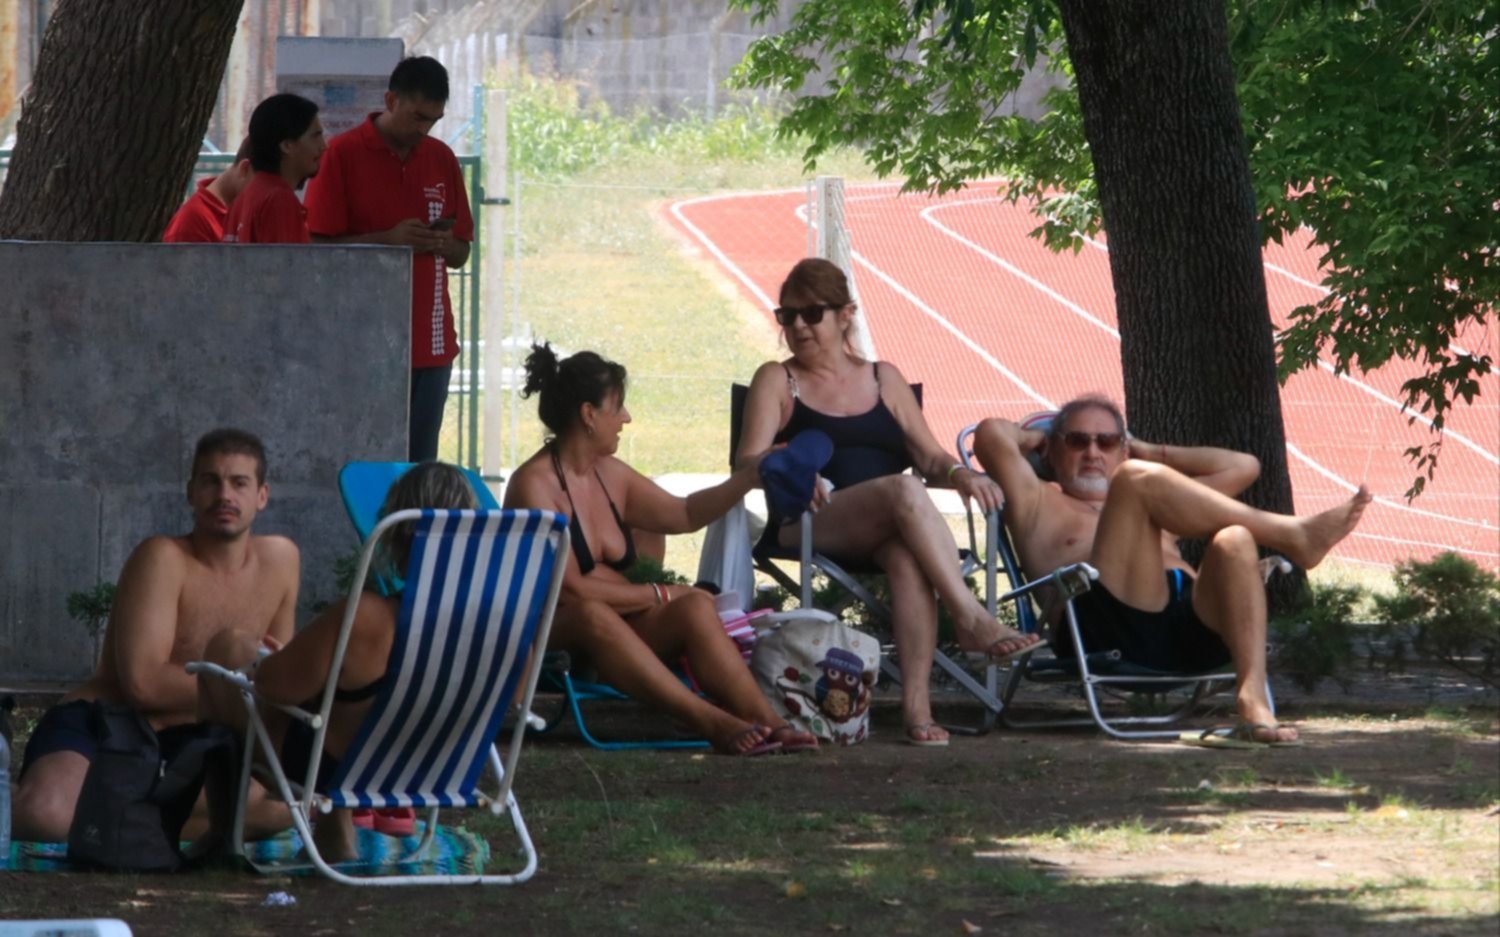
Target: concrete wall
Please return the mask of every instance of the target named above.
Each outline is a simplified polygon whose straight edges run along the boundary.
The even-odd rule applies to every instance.
[[[76,678],[92,668],[93,649],[84,628],[66,616],[66,595],[104,580],[113,581],[134,544],[154,533],[185,533],[190,525],[184,490],[192,448],[201,433],[221,425],[236,425],[261,435],[269,450],[270,505],[256,522],[256,532],[288,534],[303,550],[302,603],[333,597],[332,559],[351,548],[353,535],[336,492],[336,470],[350,458],[404,459],[409,368],[410,265],[407,251],[392,248],[51,243],[0,242],[0,465],[0,685]]]

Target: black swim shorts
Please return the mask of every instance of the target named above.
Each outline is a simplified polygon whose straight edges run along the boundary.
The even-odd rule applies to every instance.
[[[1219,636],[1202,623],[1192,607],[1193,579],[1171,570],[1167,574],[1170,596],[1167,606],[1160,611],[1150,612],[1127,605],[1098,582],[1073,601],[1079,627],[1085,644],[1090,651],[1118,650],[1127,662],[1163,672],[1199,673],[1223,667],[1231,661],[1230,653]],[[1058,651],[1071,657],[1071,640],[1064,639],[1056,643],[1070,645]]]
[[[76,752],[91,761],[98,749],[90,717],[94,702],[87,700],[74,700],[56,705],[45,712],[28,740],[18,781],[22,778],[33,763],[44,756],[62,751]],[[164,758],[171,758],[184,741],[194,734],[195,727],[191,724],[157,730],[158,743]]]
[[[315,731],[306,723],[294,718],[288,721],[286,732],[281,745],[281,757],[282,767],[288,780],[294,784],[301,785],[305,782],[312,748],[315,738]],[[337,772],[339,765],[338,759],[330,756],[326,749],[321,753],[314,789],[316,793],[326,793],[329,783]]]

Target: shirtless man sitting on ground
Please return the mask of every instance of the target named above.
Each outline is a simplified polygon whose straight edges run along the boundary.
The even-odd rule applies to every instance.
[[[1354,529],[1372,496],[1363,487],[1348,501],[1317,515],[1298,517],[1256,510],[1234,499],[1256,479],[1261,468],[1254,456],[1217,448],[1169,446],[1128,437],[1120,409],[1106,398],[1088,395],[1064,405],[1048,434],[994,418],[979,424],[974,452],[1005,494],[1007,523],[1029,578],[1042,577],[1061,566],[1086,561],[1100,572],[1098,582],[1074,602],[1080,630],[1091,646],[1118,648],[1130,662],[1160,670],[1202,671],[1234,663],[1241,736],[1260,743],[1291,743],[1298,737],[1295,728],[1277,724],[1265,690],[1267,609],[1256,546],[1275,551],[1308,570]],[[1181,537],[1210,541],[1198,571],[1183,559],[1176,540]],[[1025,456],[1037,450],[1052,469],[1056,482],[1042,482]]]
[[[254,633],[274,650],[292,637],[301,563],[296,545],[284,537],[251,535],[251,524],[268,502],[263,445],[255,436],[237,429],[219,429],[206,434],[197,444],[186,491],[194,526],[185,537],[153,536],[133,550],[121,573],[98,667],[92,677],[43,715],[28,743],[14,798],[14,836],[21,841],[66,841],[83,782],[96,748],[88,719],[91,700],[130,705],[147,717],[167,754],[173,750],[173,729],[197,721],[198,681],[184,670],[185,663],[202,658],[208,638],[231,626]],[[265,802],[252,813],[247,835],[278,830],[291,823],[283,805]]]

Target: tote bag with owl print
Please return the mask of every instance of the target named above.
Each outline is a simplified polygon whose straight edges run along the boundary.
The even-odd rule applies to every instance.
[[[820,739],[837,745],[855,745],[869,735],[869,707],[880,664],[880,645],[876,639],[822,612],[814,613],[786,613],[776,618],[792,617],[762,634],[755,644],[750,666],[758,683],[778,714],[796,729],[810,731]]]

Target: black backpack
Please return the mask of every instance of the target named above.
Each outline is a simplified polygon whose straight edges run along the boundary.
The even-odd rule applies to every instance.
[[[237,750],[235,734],[223,726],[198,725],[169,729],[171,744],[166,752],[146,718],[130,707],[95,701],[88,717],[98,747],[83,783],[68,836],[68,861],[82,866],[112,870],[175,871],[185,863],[178,841],[202,788],[206,772],[216,759],[220,768],[231,770]]]

